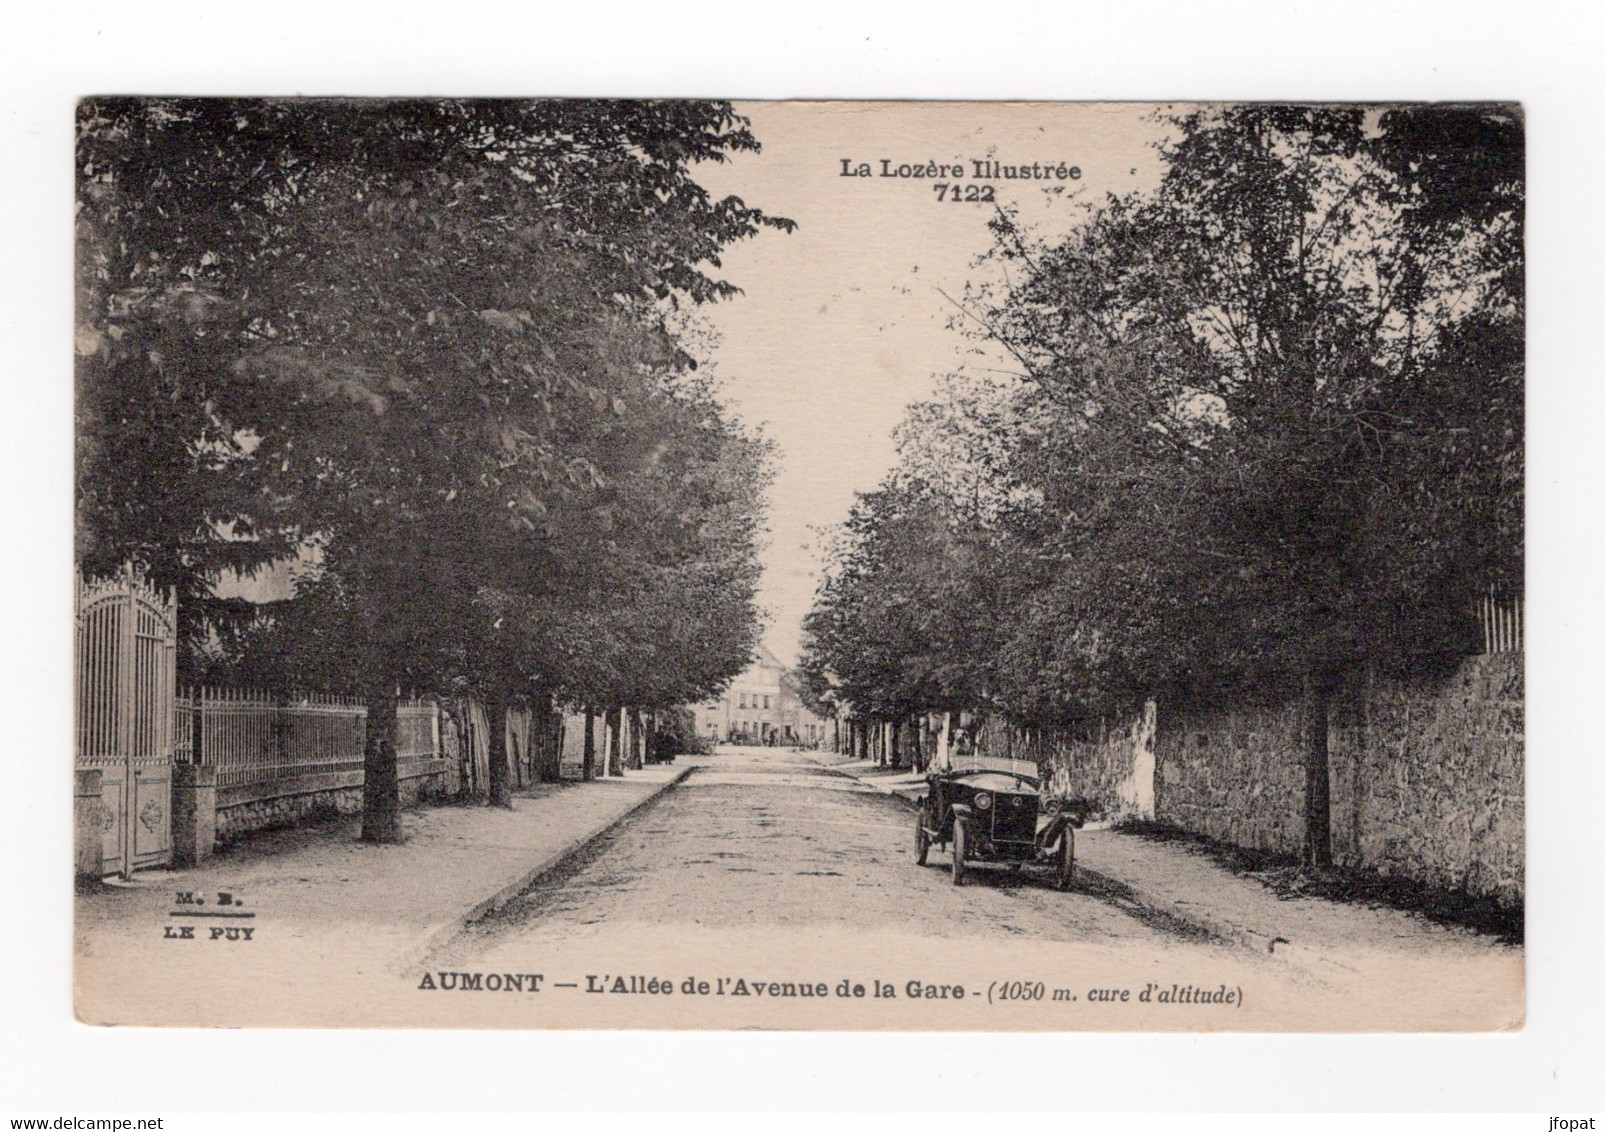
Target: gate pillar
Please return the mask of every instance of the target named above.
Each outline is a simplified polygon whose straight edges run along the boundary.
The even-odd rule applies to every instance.
[[[103,845],[105,833],[103,818],[107,812],[103,803],[102,771],[98,769],[75,770],[74,825],[75,874],[79,878],[99,879],[103,873]]]
[[[216,767],[191,763],[175,763],[173,767],[172,798],[172,848],[174,865],[193,866],[201,863],[212,855],[216,837]]]

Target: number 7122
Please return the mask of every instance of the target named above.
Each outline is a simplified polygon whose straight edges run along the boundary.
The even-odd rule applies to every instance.
[[[933,185],[938,201],[949,200],[956,202],[983,203],[995,203],[995,187],[991,185],[959,184],[938,183]]]

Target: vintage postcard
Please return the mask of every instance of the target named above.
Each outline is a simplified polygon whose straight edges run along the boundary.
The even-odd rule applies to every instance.
[[[1524,1025],[1525,135],[1518,104],[1191,104],[103,97],[78,104],[76,231],[75,991],[82,1022],[132,1026],[1135,1031],[1507,1031]]]

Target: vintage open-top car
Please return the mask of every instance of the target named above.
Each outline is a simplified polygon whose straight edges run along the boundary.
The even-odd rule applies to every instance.
[[[1074,830],[1083,826],[1088,806],[1082,799],[1043,798],[1038,779],[1021,773],[989,769],[952,769],[927,775],[928,791],[916,818],[915,850],[917,863],[924,866],[932,843],[944,848],[951,842],[953,884],[962,886],[969,866],[979,863],[1050,866],[1057,888],[1068,889],[1074,874]]]

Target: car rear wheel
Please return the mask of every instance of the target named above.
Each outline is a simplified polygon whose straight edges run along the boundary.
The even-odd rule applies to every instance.
[[[961,821],[955,821],[953,833],[952,864],[952,879],[955,886],[963,885],[965,881],[968,834],[966,824]]]
[[[1074,874],[1074,830],[1067,825],[1061,833],[1055,879],[1057,888],[1061,891],[1069,890]]]
[[[928,854],[930,846],[930,839],[925,823],[925,815],[923,810],[916,812],[915,822],[916,826],[915,841],[916,864],[922,866],[927,863]]]

